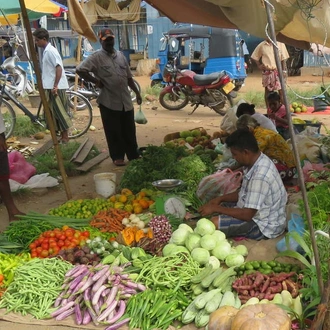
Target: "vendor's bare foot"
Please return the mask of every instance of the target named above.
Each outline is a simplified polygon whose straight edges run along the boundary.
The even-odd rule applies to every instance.
[[[19,211],[19,212],[9,216],[9,222],[17,221],[19,220],[19,216],[22,215],[27,215],[24,213]]]

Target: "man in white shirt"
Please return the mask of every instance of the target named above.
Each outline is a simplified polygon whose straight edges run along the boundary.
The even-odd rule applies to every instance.
[[[25,214],[19,210],[15,204],[11,192],[9,182],[9,174],[10,174],[8,158],[7,146],[5,138],[5,126],[2,114],[0,113],[0,196],[7,210],[10,222],[15,220],[15,216]]]
[[[42,57],[42,83],[52,116],[54,120],[55,130],[61,132],[61,138],[60,143],[67,143],[69,140],[68,133],[68,129],[72,124],[67,112],[69,106],[66,91],[69,87],[65,74],[62,59],[56,48],[49,43],[49,34],[47,30],[43,28],[38,28],[33,33],[35,40],[37,46],[44,49]]]

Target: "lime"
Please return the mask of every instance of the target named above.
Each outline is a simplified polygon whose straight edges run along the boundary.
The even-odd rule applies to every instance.
[[[252,261],[251,264],[252,264],[254,269],[259,269],[260,267],[260,262],[258,261]]]
[[[273,268],[277,266],[277,263],[274,261],[269,261],[268,264],[271,268]]]
[[[260,265],[261,265],[262,268],[267,269],[271,269],[271,267],[267,262],[263,261],[262,261]]]

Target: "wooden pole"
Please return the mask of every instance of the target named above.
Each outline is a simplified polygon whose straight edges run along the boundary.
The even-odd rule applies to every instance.
[[[62,177],[66,192],[67,198],[69,199],[73,198],[71,192],[64,166],[61,152],[56,135],[55,128],[45,94],[42,84],[41,74],[35,50],[33,37],[30,24],[28,17],[27,12],[25,5],[24,0],[19,0],[21,9],[21,13],[28,39],[29,48],[31,57],[33,62],[37,79],[37,83],[39,92],[43,106],[46,118],[52,138],[56,155],[59,168]]]
[[[294,155],[295,158],[299,184],[301,191],[309,229],[314,257],[318,283],[320,293],[322,293],[324,286],[322,278],[320,262],[319,254],[317,246],[316,241],[312,220],[311,213],[308,201],[307,193],[302,169],[300,161],[300,157],[298,149],[292,121],[291,113],[286,90],[285,83],[280,59],[278,49],[274,46],[274,51],[276,63],[283,94],[284,102],[286,109],[288,124]],[[274,23],[272,17],[271,8],[268,1],[264,1],[267,15],[267,19],[270,30],[271,38],[277,45]]]

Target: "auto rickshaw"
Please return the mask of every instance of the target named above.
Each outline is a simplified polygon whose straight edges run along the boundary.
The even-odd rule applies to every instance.
[[[157,61],[160,71],[151,76],[151,86],[161,83],[164,83],[162,75],[165,65],[175,57],[177,57],[177,67],[182,70],[187,69],[191,70],[199,74],[207,74],[215,72],[225,71],[232,78],[235,83],[237,91],[242,86],[247,75],[245,70],[243,49],[242,48],[243,42],[237,30],[194,25],[176,27],[165,33],[161,39],[161,43]]]

